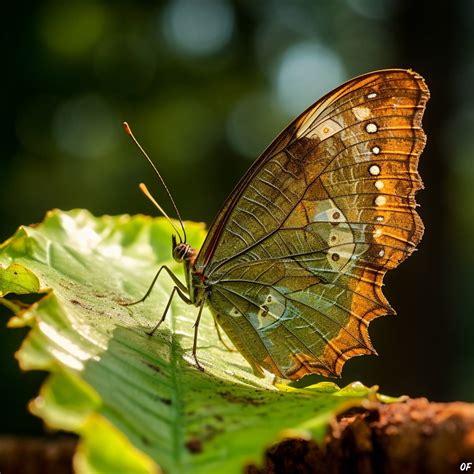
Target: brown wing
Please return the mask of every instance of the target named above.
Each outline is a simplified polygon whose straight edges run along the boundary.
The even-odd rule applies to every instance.
[[[323,98],[297,118],[256,162],[233,191],[213,225],[196,261],[196,270],[207,276],[211,291],[208,302],[222,326],[246,358],[257,368],[262,367],[289,378],[297,379],[308,373],[339,374],[345,361],[352,356],[374,352],[368,334],[367,326],[374,317],[393,312],[381,292],[383,275],[411,253],[421,238],[424,228],[415,210],[414,194],[422,186],[417,170],[418,157],[425,143],[421,119],[429,93],[421,77],[411,71],[386,70],[359,77],[345,84]]]

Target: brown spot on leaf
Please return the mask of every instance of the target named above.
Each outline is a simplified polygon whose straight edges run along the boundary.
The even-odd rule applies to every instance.
[[[186,448],[193,454],[197,454],[201,452],[202,452],[202,445],[201,441],[197,438],[190,438],[185,444]]]
[[[258,399],[245,396],[237,395],[230,392],[220,392],[221,396],[229,402],[233,403],[237,403],[247,405],[251,405],[256,406],[262,404],[262,401]]]

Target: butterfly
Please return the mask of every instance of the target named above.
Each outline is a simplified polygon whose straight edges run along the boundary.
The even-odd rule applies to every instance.
[[[262,375],[264,369],[282,378],[297,380],[308,374],[340,376],[345,362],[353,356],[375,353],[368,331],[369,323],[377,317],[395,313],[381,291],[383,276],[412,253],[423,235],[423,223],[416,212],[415,192],[423,187],[417,170],[418,160],[427,140],[420,124],[430,94],[423,78],[411,70],[391,69],[369,73],[352,79],[326,95],[293,120],[254,163],[232,191],[214,220],[199,252],[186,243],[185,231],[172,239],[173,258],[184,265],[185,283],[181,282],[167,267],[161,267],[144,299],[148,295],[161,270],[165,269],[176,283],[162,318],[155,328],[163,321],[175,292],[186,302],[199,307],[195,328],[193,353],[197,366],[201,368],[196,355],[198,327],[204,305],[208,307],[218,324],[258,375]]]

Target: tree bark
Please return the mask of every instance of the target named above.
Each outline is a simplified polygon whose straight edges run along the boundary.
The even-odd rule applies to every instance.
[[[284,441],[268,449],[265,455],[265,467],[247,466],[247,474],[337,474],[427,474],[474,473],[474,404],[458,402],[450,403],[430,403],[425,397],[391,404],[373,403],[344,413],[331,423],[323,445],[319,446],[315,442],[293,439]],[[72,473],[72,458],[77,442],[73,439],[68,438],[52,439],[18,438],[5,436],[0,438],[0,473],[5,474],[41,474],[45,473],[66,474]],[[471,467],[466,467],[470,461]]]
[[[262,470],[253,466],[248,468],[248,473],[255,474],[292,473],[359,474],[444,474],[465,472],[474,474],[474,405],[460,402],[448,403],[431,403],[423,397],[399,403],[387,404],[376,403],[364,409],[352,410],[340,416],[331,425],[322,448],[313,442],[301,440],[286,440],[268,450],[265,459],[265,466]],[[464,463],[472,462],[470,469]]]
[[[44,438],[5,436],[0,436],[0,474],[70,474],[73,472],[72,465],[72,459],[75,449],[77,441],[71,437],[57,438]]]

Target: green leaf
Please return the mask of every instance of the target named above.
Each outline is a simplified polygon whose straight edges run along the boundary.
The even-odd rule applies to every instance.
[[[342,389],[329,382],[301,389],[274,385],[270,374],[264,380],[256,377],[240,354],[227,351],[218,339],[211,314],[205,309],[199,330],[198,358],[206,371],[197,371],[191,354],[196,307],[187,305],[177,297],[173,300],[166,321],[153,338],[146,334],[161,316],[173,286],[171,279],[163,273],[148,300],[127,308],[119,303],[136,300],[143,295],[160,265],[166,264],[183,280],[182,268],[171,259],[170,226],[163,218],[153,219],[143,216],[94,217],[83,209],[68,212],[50,211],[41,225],[21,228],[0,247],[0,264],[9,269],[21,269],[21,281],[9,276],[2,279],[2,294],[22,290],[36,293],[40,288],[50,288],[40,299],[12,319],[11,326],[29,325],[31,330],[17,355],[22,368],[48,370],[51,374],[29,408],[51,427],[80,433],[82,440],[75,458],[77,472],[155,472],[160,467],[169,473],[238,473],[247,462],[260,462],[264,449],[285,437],[292,436],[322,440],[329,421],[342,410],[375,397],[376,388],[369,389],[358,383]],[[203,224],[186,223],[189,244],[198,248],[205,235]],[[35,284],[34,274],[41,284]]]
[[[39,291],[39,282],[37,277],[29,270],[23,266],[17,263],[14,263],[5,268],[0,267],[0,297],[4,297],[10,293],[23,294],[35,293]]]

